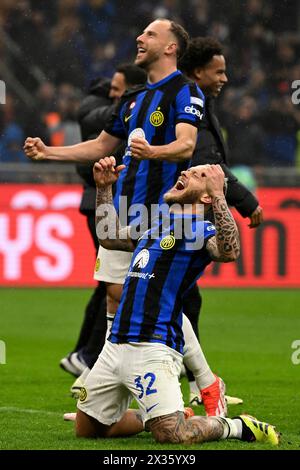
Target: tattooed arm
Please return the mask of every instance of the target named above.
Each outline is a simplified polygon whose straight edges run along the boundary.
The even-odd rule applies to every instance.
[[[238,257],[240,252],[240,246],[238,230],[235,222],[226,202],[225,196],[220,195],[213,198],[212,205],[215,221],[216,235],[208,240],[206,247],[211,257],[214,261],[225,262],[235,261]]]
[[[214,261],[225,262],[235,261],[238,257],[240,252],[240,246],[238,230],[232,215],[227,205],[223,189],[224,185],[224,174],[222,168],[218,165],[210,165],[204,170],[207,177],[206,189],[210,197],[215,220],[216,235],[208,240],[206,247],[211,257]]]
[[[160,443],[181,443],[188,444],[206,442],[220,439],[222,436],[224,431],[224,427],[221,420],[214,418],[209,418],[201,416],[196,416],[186,419],[184,418],[184,414],[181,412],[176,412],[171,414],[154,418],[147,423],[156,441]]]
[[[97,189],[96,200],[96,231],[99,242],[104,248],[125,251],[134,251],[135,248],[130,237],[130,227],[125,227],[120,229],[119,223],[119,219],[113,204],[112,184],[116,182],[120,173],[125,167],[125,165],[115,166],[116,162],[114,157],[107,157],[94,164],[93,172]]]

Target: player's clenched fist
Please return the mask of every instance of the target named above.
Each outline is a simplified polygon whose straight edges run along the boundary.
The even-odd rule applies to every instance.
[[[26,140],[23,148],[25,153],[27,157],[33,160],[44,160],[46,157],[46,146],[40,138],[36,137],[37,138],[28,137]]]

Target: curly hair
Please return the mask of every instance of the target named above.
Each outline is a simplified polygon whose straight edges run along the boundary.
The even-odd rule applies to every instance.
[[[198,37],[190,40],[188,46],[184,55],[180,60],[179,64],[179,68],[184,72],[189,75],[197,67],[203,67],[209,63],[212,59],[214,55],[223,55],[223,47],[221,43],[216,39],[212,37]]]
[[[123,74],[125,78],[126,84],[131,86],[138,85],[146,83],[147,79],[147,75],[145,71],[140,67],[134,64],[128,63],[124,63],[119,65],[116,67],[116,72],[122,73]]]

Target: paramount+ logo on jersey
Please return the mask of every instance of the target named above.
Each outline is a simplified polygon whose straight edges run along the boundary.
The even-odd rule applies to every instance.
[[[142,249],[135,257],[127,274],[128,277],[132,277],[145,280],[150,280],[155,278],[155,274],[143,271],[145,272],[139,272],[142,270],[147,266],[150,259],[150,253],[148,249]]]
[[[146,249],[142,249],[135,258],[132,264],[133,267],[136,268],[142,269],[146,267],[149,261],[150,255],[149,251]]]

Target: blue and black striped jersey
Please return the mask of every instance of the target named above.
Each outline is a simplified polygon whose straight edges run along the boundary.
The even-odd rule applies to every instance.
[[[164,161],[140,160],[131,157],[130,150],[130,141],[133,135],[142,136],[152,145],[165,145],[176,140],[175,128],[178,123],[188,123],[198,128],[203,117],[204,109],[204,95],[196,85],[183,76],[181,72],[177,71],[155,84],[147,84],[145,87],[130,91],[123,96],[118,107],[105,128],[105,131],[112,135],[127,141],[127,145],[123,161],[126,167],[122,172],[116,185],[114,200],[115,209],[119,212],[119,196],[127,196],[127,203],[128,207],[133,204],[144,204],[147,208],[152,204],[162,203],[163,199],[163,194],[174,185],[180,173],[188,167],[189,161],[185,160],[181,163],[172,163]]]
[[[163,343],[181,353],[183,349],[182,318],[182,305],[183,297],[186,292],[202,274],[204,269],[212,261],[206,247],[206,241],[215,234],[215,227],[208,221],[204,221],[194,215],[176,215],[172,214],[167,225],[157,218],[153,225],[138,241],[126,279],[120,304],[115,317],[109,340],[114,343],[145,342],[156,342]],[[182,229],[182,236],[176,237],[180,225]]]

